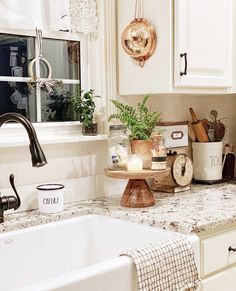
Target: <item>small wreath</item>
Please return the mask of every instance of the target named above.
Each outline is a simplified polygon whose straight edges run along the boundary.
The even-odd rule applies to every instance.
[[[30,78],[35,79],[35,76],[33,72],[33,66],[35,63],[37,59],[42,62],[47,66],[48,70],[48,76],[45,78],[43,79],[51,79],[52,75],[52,68],[50,64],[45,58],[41,57],[36,57],[38,58],[35,58],[29,62],[28,67],[28,73],[29,77],[32,77]]]
[[[31,79],[28,83],[30,87],[36,87],[38,84],[38,87],[41,89],[45,89],[48,93],[52,93],[53,87],[60,85],[59,86],[63,85],[61,80],[56,80],[51,78],[52,76],[52,69],[50,63],[44,58],[40,56],[41,57],[34,58],[33,61],[32,59],[28,65],[28,74]],[[46,65],[48,69],[48,76],[45,78],[40,78],[34,75],[33,70],[33,66],[35,63],[37,59],[45,64],[47,64]]]

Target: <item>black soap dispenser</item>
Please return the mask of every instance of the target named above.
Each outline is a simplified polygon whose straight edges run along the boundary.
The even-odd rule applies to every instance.
[[[223,166],[222,177],[230,180],[234,178],[235,163],[235,159],[234,146],[233,144],[226,144],[224,148],[223,161]]]

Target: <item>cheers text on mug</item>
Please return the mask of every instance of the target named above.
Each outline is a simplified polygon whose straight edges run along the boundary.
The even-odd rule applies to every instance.
[[[62,212],[64,209],[64,196],[66,192],[70,192],[72,200],[73,202],[73,191],[70,189],[64,189],[64,185],[60,184],[43,184],[38,186],[37,185],[38,195],[38,207],[40,212],[45,213],[53,213]]]
[[[58,204],[59,202],[59,197],[54,197],[52,198],[44,198],[43,200],[43,204]]]

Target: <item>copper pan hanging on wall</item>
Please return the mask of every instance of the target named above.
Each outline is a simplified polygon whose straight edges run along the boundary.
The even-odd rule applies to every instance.
[[[135,13],[135,18],[123,31],[121,40],[122,46],[125,52],[131,57],[138,62],[140,67],[144,66],[146,60],[150,58],[153,54],[156,48],[157,42],[157,36],[154,27],[145,19],[141,17],[137,17],[138,13],[138,6],[139,8],[139,14],[141,14],[141,3],[136,0]]]

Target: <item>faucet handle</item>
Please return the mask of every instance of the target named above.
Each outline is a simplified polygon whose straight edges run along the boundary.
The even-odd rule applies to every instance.
[[[16,189],[14,182],[14,176],[12,173],[9,177],[10,184],[12,188],[15,193],[17,199],[17,203],[15,204],[14,209],[15,210],[19,208],[21,204],[21,201]]]

